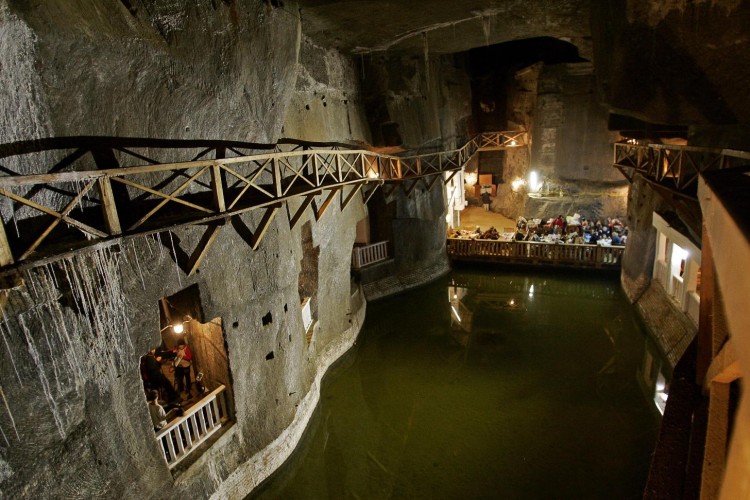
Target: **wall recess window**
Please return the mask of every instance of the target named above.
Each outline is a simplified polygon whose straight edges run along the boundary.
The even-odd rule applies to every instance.
[[[221,433],[233,420],[234,402],[229,364],[221,317],[204,322],[197,284],[173,295],[159,300],[160,324],[159,344],[154,346],[141,359],[140,368],[148,407],[154,428],[156,442],[171,470],[180,464],[186,466],[201,453],[202,445]]]

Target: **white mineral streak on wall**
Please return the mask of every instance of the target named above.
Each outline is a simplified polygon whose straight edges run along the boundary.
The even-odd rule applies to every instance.
[[[13,416],[4,392],[1,385],[0,388],[0,394],[2,397],[4,405],[16,435],[16,437],[20,442],[20,436],[16,427],[15,420]],[[7,445],[10,446],[10,444],[4,431],[0,427],[0,431],[2,431],[3,436]]]
[[[323,352],[317,357],[316,376],[307,395],[300,401],[293,422],[271,443],[237,468],[216,490],[211,497],[212,500],[222,500],[243,499],[274,471],[280,467],[292,453],[299,442],[319,402],[321,381],[330,366],[353,346],[365,317],[366,306],[363,298],[360,309],[352,312],[352,325],[334,341],[328,344]]]
[[[103,393],[111,389],[118,375],[124,372],[133,351],[129,333],[128,305],[121,287],[120,266],[121,255],[110,248],[106,248],[26,271],[24,277],[26,287],[10,291],[12,297],[5,309],[0,331],[20,384],[22,383],[15,364],[29,361],[14,359],[25,347],[61,437],[65,438],[66,430],[65,405],[71,390],[80,395],[86,383],[91,382]],[[65,307],[61,302],[63,295],[72,296],[72,305]],[[2,393],[3,401],[14,426],[11,408]],[[11,345],[20,340],[24,343],[14,350]],[[28,378],[25,383],[34,383]]]
[[[43,119],[48,116],[47,107],[39,94],[41,84],[39,75],[35,68],[36,53],[36,36],[26,24],[9,11],[8,5],[4,1],[0,6],[0,23],[3,27],[0,31],[0,59],[2,63],[3,98],[0,102],[0,143],[4,144],[21,140],[44,138],[49,136],[50,124]]]

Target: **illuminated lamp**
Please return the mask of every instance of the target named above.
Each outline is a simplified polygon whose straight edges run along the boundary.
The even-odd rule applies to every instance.
[[[464,176],[464,180],[466,185],[470,187],[476,185],[478,178],[477,173],[475,172],[466,172]]]

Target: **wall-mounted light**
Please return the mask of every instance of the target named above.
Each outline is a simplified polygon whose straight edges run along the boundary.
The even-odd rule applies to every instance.
[[[517,141],[515,140],[511,140],[510,142],[510,146],[514,147],[518,145]]]
[[[464,179],[465,183],[468,187],[472,187],[476,184],[478,179],[477,174],[476,172],[466,172],[464,176]]]
[[[511,183],[511,187],[514,192],[517,192],[520,188],[526,184],[525,180],[521,178],[515,178]]]
[[[188,315],[185,315],[182,322],[176,322],[168,325],[161,329],[161,332],[171,328],[175,334],[182,334],[185,329],[185,324],[192,320],[192,317]]]
[[[529,178],[528,185],[530,191],[535,193],[539,191],[543,184],[537,172],[532,170],[529,174]]]

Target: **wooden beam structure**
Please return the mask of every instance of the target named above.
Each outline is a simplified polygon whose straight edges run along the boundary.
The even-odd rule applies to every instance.
[[[209,226],[202,237],[189,260],[188,267],[188,275],[192,275],[199,267],[219,233],[224,224],[214,223]]]
[[[276,214],[280,207],[278,206],[272,206],[267,208],[252,238],[251,246],[253,250],[257,250],[271,223]]]
[[[528,146],[526,131],[482,133],[458,149],[420,155],[394,156],[361,149],[342,149],[338,147],[307,147],[248,156],[225,157],[228,149],[217,150],[215,159],[203,159],[179,163],[160,164],[144,156],[120,149],[148,163],[140,166],[94,170],[56,171],[43,174],[0,176],[0,203],[6,198],[53,217],[53,222],[42,229],[36,218],[23,217],[15,221],[19,228],[18,238],[5,238],[8,220],[0,230],[0,272],[21,267],[30,267],[81,251],[106,246],[120,240],[195,225],[209,225],[190,262],[190,273],[197,269],[226,220],[251,210],[265,210],[261,223],[252,238],[252,247],[257,248],[274,216],[283,203],[299,197],[303,201],[290,220],[290,227],[294,227],[315,197],[327,191],[329,195],[315,213],[317,220],[328,210],[337,193],[342,194],[342,211],[360,191],[366,204],[378,187],[390,184],[385,190],[387,195],[403,184],[408,195],[422,181],[430,190],[444,174],[456,175],[478,151]],[[121,187],[115,200],[113,181]],[[81,230],[84,235],[68,230],[68,226]],[[206,156],[208,149],[196,157]],[[347,186],[351,189],[343,196]]]

